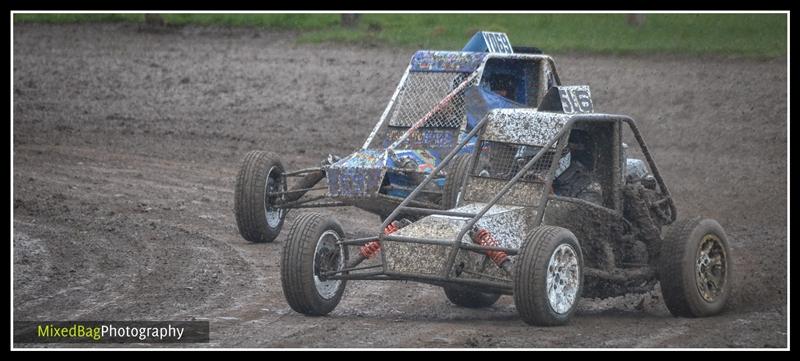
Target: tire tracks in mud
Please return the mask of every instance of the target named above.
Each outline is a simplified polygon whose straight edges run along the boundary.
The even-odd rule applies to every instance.
[[[248,281],[246,275],[261,274],[263,270],[255,269],[254,262],[223,240],[209,236],[214,228],[203,231],[210,219],[202,214],[218,214],[220,210],[206,210],[195,216],[186,216],[179,220],[163,217],[158,213],[173,212],[171,207],[185,207],[182,202],[159,204],[159,198],[149,201],[155,193],[177,194],[176,199],[191,199],[188,194],[197,192],[197,186],[178,186],[181,182],[185,184],[188,173],[161,165],[155,169],[117,155],[102,154],[103,161],[125,161],[130,167],[126,169],[100,168],[85,165],[99,161],[90,154],[75,152],[83,164],[77,166],[60,163],[56,153],[49,153],[49,159],[32,161],[39,170],[27,170],[28,178],[36,180],[36,189],[65,189],[49,198],[15,202],[31,216],[48,216],[35,227],[48,230],[39,237],[49,240],[43,242],[52,263],[64,264],[72,274],[81,268],[104,272],[114,271],[93,261],[92,252],[106,252],[124,273],[96,276],[87,282],[96,286],[94,293],[82,298],[81,305],[92,305],[66,317],[72,319],[79,317],[107,317],[118,308],[125,317],[189,317],[194,314],[203,314],[222,305],[231,305],[232,298],[222,285],[256,282],[259,278]],[[187,202],[189,207],[215,203],[214,199],[203,196],[204,202]],[[37,307],[48,309],[63,309],[55,300]],[[137,166],[145,172],[142,178],[130,177],[131,167],[136,171]],[[62,292],[71,283],[49,286]],[[86,224],[83,215],[89,215],[98,224]],[[69,211],[65,216],[52,212],[53,208]],[[101,206],[110,210],[105,214],[97,214]],[[182,173],[182,181],[170,173]],[[21,230],[32,226],[28,224],[19,224]],[[93,184],[95,179],[103,180],[101,185]],[[253,283],[243,289],[256,289]],[[64,250],[70,252],[65,263]],[[163,289],[164,285],[173,285],[172,289]],[[126,194],[113,192],[124,189]],[[169,308],[175,307],[174,311],[163,310]],[[78,218],[70,213],[80,213]],[[226,192],[220,188],[214,192]],[[63,298],[56,293],[55,299]]]

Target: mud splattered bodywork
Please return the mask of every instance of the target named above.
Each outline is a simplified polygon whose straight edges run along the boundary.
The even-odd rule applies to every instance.
[[[544,191],[544,185],[540,183],[520,182],[511,186],[510,190],[497,202],[500,204],[533,207],[539,203],[543,195]],[[468,202],[489,202],[496,193],[498,189],[500,189],[506,184],[506,180],[496,179],[484,177],[472,177],[466,185],[464,193],[464,200]]]
[[[378,193],[386,168],[387,157],[385,152],[373,150],[365,150],[353,154],[348,157],[343,159],[327,168],[328,193],[333,197],[349,198],[370,197]]]
[[[497,109],[488,114],[489,121],[483,134],[481,139],[485,140],[505,143],[522,144],[532,146],[542,146],[555,136],[569,119],[569,115],[545,112],[538,112],[532,109]]]
[[[612,270],[617,267],[618,261],[624,258],[622,241],[621,237],[624,223],[620,214],[584,203],[573,201],[568,198],[556,198],[549,201],[545,210],[543,224],[558,226],[568,229],[573,232],[579,241],[584,252],[584,260],[589,267],[605,270]]]
[[[443,260],[447,258],[449,246],[386,241],[383,247],[388,272],[400,272],[419,275],[440,275],[445,272]],[[525,213],[526,209],[522,207],[494,205],[477,223],[477,227],[488,230],[499,243],[501,247],[519,248],[526,233]],[[469,218],[438,215],[430,215],[398,231],[394,235],[404,237],[422,238],[447,242],[456,238],[459,232],[466,223]],[[478,274],[484,273],[493,278],[509,278],[497,266],[488,260],[484,254],[467,251],[461,251],[456,260],[457,267],[452,272],[452,277],[481,278]],[[452,210],[458,212],[476,212],[485,207],[486,203],[473,203]],[[461,239],[462,243],[473,244],[473,240],[466,234]]]
[[[412,57],[410,66],[412,71],[450,72],[459,72],[470,73],[478,69],[486,57],[487,53],[481,52],[438,51],[418,51]]]

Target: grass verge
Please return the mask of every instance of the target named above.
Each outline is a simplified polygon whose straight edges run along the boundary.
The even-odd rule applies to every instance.
[[[513,44],[539,47],[550,53],[568,52],[713,54],[770,57],[785,56],[787,43],[787,16],[783,14],[647,14],[643,24],[636,26],[628,23],[626,14],[363,14],[355,27],[347,28],[340,26],[339,14],[162,14],[166,23],[175,25],[247,26],[302,31],[298,41],[315,43],[326,42],[436,49],[460,49],[473,33],[479,30],[499,31],[506,32]],[[144,14],[15,14],[15,23],[143,22]]]

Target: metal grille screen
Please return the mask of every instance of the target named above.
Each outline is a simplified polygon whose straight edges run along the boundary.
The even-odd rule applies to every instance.
[[[520,145],[483,140],[481,143],[478,159],[472,171],[472,175],[477,176],[505,180],[509,180],[533,158],[541,148],[539,147]],[[521,180],[530,182],[534,181],[538,182],[543,181],[553,159],[555,151],[548,151],[522,176]]]
[[[411,72],[401,89],[398,98],[391,111],[389,121],[389,125],[397,127],[410,127],[429,112],[453,90],[469,77],[470,73],[440,72]],[[469,87],[464,87],[449,103],[432,115],[422,127],[451,128],[460,128],[466,116],[464,97],[464,91]]]

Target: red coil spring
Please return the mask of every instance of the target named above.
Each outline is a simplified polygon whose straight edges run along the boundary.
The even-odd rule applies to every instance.
[[[376,240],[377,241],[372,241],[360,247],[360,254],[365,258],[370,258],[374,256],[379,250],[380,252],[380,243]]]
[[[495,239],[492,236],[486,229],[482,228],[473,233],[473,241],[478,244],[482,246],[489,247],[499,247],[499,242]],[[485,251],[486,255],[495,262],[498,266],[502,266],[508,259],[507,253],[500,251]]]
[[[399,224],[399,221],[394,221],[387,225],[387,226],[384,231],[384,234],[390,234],[396,231],[401,228]]]
[[[359,251],[362,256],[366,258],[370,258],[374,256],[381,248],[380,243],[376,240],[368,243],[362,246]],[[392,221],[384,230],[384,234],[389,234],[394,232],[401,228],[399,221]]]

